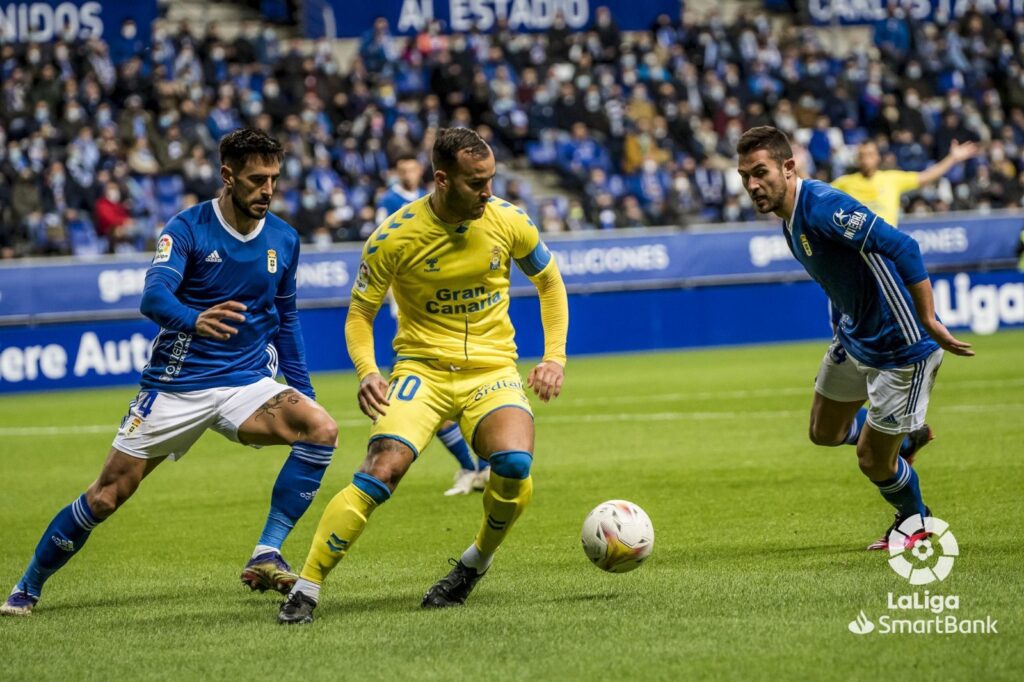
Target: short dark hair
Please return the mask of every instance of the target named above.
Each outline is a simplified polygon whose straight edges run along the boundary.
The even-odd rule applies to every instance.
[[[432,151],[431,160],[434,170],[451,170],[457,163],[457,157],[460,152],[465,151],[475,157],[484,157],[490,152],[488,145],[474,130],[467,128],[443,128],[438,131]]]
[[[236,169],[243,167],[250,158],[255,156],[263,161],[280,163],[283,158],[283,148],[279,142],[261,130],[250,128],[242,128],[234,131],[223,137],[220,143],[219,148],[221,163]]]
[[[415,153],[408,152],[400,154],[395,161],[395,166],[403,162],[408,161],[414,161],[419,162],[419,157]]]
[[[793,152],[788,138],[784,132],[772,126],[758,126],[745,131],[737,143],[736,150],[739,155],[747,155],[760,150],[766,150],[771,158],[780,164],[793,157]]]

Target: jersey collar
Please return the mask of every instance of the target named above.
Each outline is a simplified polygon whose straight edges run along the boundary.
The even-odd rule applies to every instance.
[[[255,228],[249,233],[245,235],[241,234],[226,221],[221,212],[217,199],[212,199],[211,202],[213,210],[220,224],[227,233],[236,239],[242,242],[248,242],[256,238],[262,230],[266,221],[265,217],[258,222]]]
[[[789,232],[792,232],[792,225],[796,218],[800,200],[803,181],[802,179],[798,177],[796,185],[796,191],[793,210],[791,216],[790,221],[783,221],[784,228]]]
[[[467,221],[463,223],[456,223],[454,224],[443,221],[434,211],[430,202],[431,193],[427,195],[424,204],[426,210],[431,219],[438,225],[455,232],[462,233],[468,230],[469,225],[471,221]]]

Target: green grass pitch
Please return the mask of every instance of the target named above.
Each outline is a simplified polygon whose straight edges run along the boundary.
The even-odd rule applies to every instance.
[[[976,359],[946,357],[928,415],[938,437],[917,459],[926,499],[959,539],[960,555],[947,580],[926,587],[932,594],[959,595],[959,618],[997,618],[998,635],[852,634],[846,626],[862,611],[874,622],[887,613],[887,595],[918,593],[888,567],[885,555],[862,551],[888,524],[892,512],[857,469],[852,448],[815,448],[805,436],[813,379],[825,343],[573,359],[563,397],[549,406],[535,404],[538,427],[534,501],[465,608],[427,613],[417,606],[424,591],[471,540],[480,518],[480,497],[444,498],[455,463],[436,441],[416,463],[394,498],[377,511],[362,539],[330,578],[312,626],[283,629],[274,622],[280,597],[247,593],[237,577],[257,537],[285,448],[249,450],[208,433],[182,462],[162,465],[123,509],[94,533],[87,548],[49,583],[34,617],[0,620],[0,677],[6,680],[72,679],[493,679],[497,680],[718,679],[1018,679],[1024,664],[1022,561],[1024,466],[1024,332],[974,338]],[[0,398],[0,530],[0,588],[15,582],[53,513],[80,493],[97,472],[133,389],[120,389]],[[589,564],[579,547],[579,525],[593,505],[610,498],[628,498],[646,509],[655,523],[656,541],[651,561],[630,575],[604,574]],[[368,423],[357,413],[354,376],[332,373],[315,378],[320,398],[341,424],[342,443],[319,497],[285,544],[286,558],[300,566],[321,511],[362,458]]]

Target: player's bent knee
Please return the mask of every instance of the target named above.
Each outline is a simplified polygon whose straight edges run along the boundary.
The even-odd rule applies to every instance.
[[[332,446],[336,446],[338,441],[338,427],[336,421],[323,410],[318,410],[311,419],[308,428],[308,432],[307,439],[313,443]]]
[[[835,433],[828,432],[812,422],[809,428],[808,433],[808,437],[813,444],[820,446],[833,447],[843,444],[843,438]]]
[[[133,491],[128,491],[124,494],[119,494],[118,485],[101,486],[95,484],[86,491],[86,500],[90,510],[97,519],[105,519],[114,513],[121,504],[128,499]]]
[[[493,473],[504,478],[526,479],[530,474],[533,457],[529,452],[521,451],[503,451],[491,454],[488,459]]]
[[[387,485],[390,490],[394,490],[408,469],[415,457],[415,453],[406,444],[391,438],[378,438],[370,443],[366,460],[360,469],[360,473],[368,474]]]

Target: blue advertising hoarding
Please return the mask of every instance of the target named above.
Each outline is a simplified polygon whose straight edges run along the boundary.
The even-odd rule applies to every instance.
[[[790,341],[829,337],[826,296],[813,281],[791,281],[571,294],[569,298],[571,325],[567,351],[571,355]],[[148,356],[149,345],[157,330],[148,320],[137,320],[48,324],[35,327],[0,327],[0,393],[129,384],[136,382]],[[1024,327],[1024,276],[1014,269],[989,272],[960,272],[933,276],[937,314],[951,327],[989,334],[999,329]],[[346,307],[301,310],[300,316],[311,371],[352,369],[344,344],[343,327]],[[535,357],[543,354],[543,333],[536,296],[512,298],[510,314],[517,331],[516,340],[522,357]],[[374,331],[378,365],[389,366],[395,321],[384,311],[377,318]]]
[[[307,37],[358,37],[369,31],[378,15],[387,18],[392,33],[406,35],[421,31],[431,20],[440,20],[446,31],[467,32],[475,26],[485,32],[491,30],[499,19],[507,19],[511,31],[545,31],[552,26],[555,16],[560,13],[570,30],[584,30],[593,23],[596,8],[603,5],[609,8],[616,23],[622,30],[647,30],[659,14],[668,14],[674,21],[680,16],[681,0],[377,0],[373,2],[353,2],[349,0],[309,0],[303,4],[303,28]]]
[[[621,231],[607,237],[546,236],[546,241],[556,257],[570,292],[806,278],[804,271],[790,253],[780,226],[750,229],[713,229],[691,232]],[[93,262],[44,259],[0,266],[0,324],[53,321],[57,319],[137,316],[149,258],[141,254],[133,259],[103,259]],[[904,220],[902,229],[918,240],[929,269],[966,268],[982,264],[1014,262],[1024,214],[965,215],[953,214],[943,217]],[[304,251],[297,275],[300,307],[340,306],[347,302],[353,274],[357,272],[361,249],[355,245],[324,252]],[[513,267],[513,294],[532,292],[532,285]]]
[[[150,39],[150,25],[157,17],[157,4],[155,0],[14,0],[0,0],[0,42],[50,42],[62,38],[70,38],[74,41],[101,38],[109,42],[119,36],[122,23],[130,18],[135,21],[138,31],[137,38],[147,45]]]
[[[821,25],[839,24],[846,25],[871,24],[886,18],[889,4],[897,4],[902,8],[908,18],[918,21],[956,20],[973,8],[988,16],[1000,12],[1008,12],[1018,16],[1024,14],[1024,0],[807,0],[807,12],[812,24]]]

